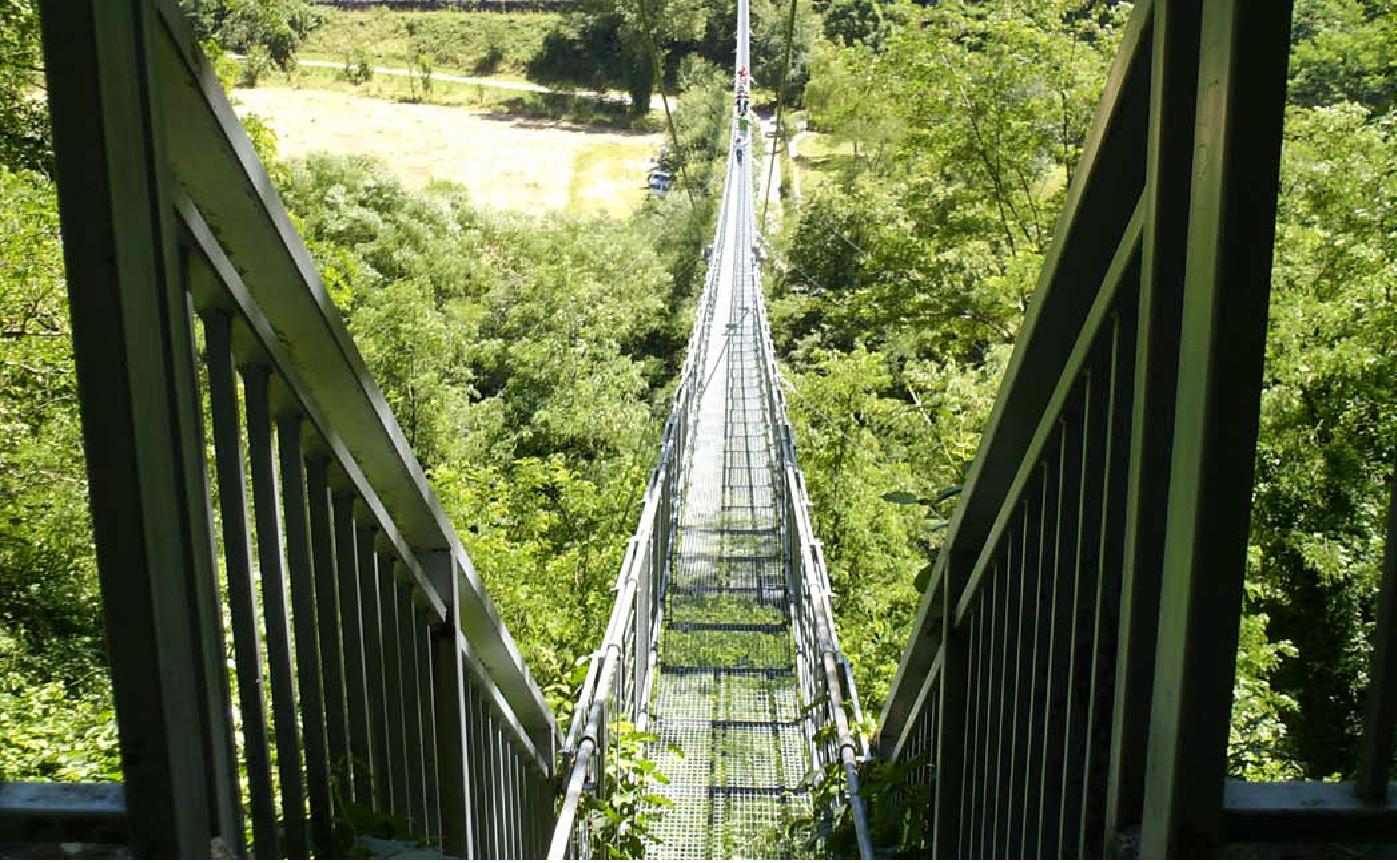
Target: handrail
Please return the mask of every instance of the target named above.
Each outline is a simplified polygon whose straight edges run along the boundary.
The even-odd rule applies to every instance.
[[[695,316],[686,357],[662,437],[658,462],[648,481],[637,531],[630,541],[615,587],[616,599],[601,645],[592,658],[561,753],[572,760],[547,859],[590,856],[590,838],[578,818],[583,793],[590,788],[599,793],[604,785],[608,748],[612,742],[608,732],[608,717],[613,714],[631,718],[642,728],[646,717],[662,611],[661,601],[668,575],[676,513],[673,505],[682,483],[684,452],[694,414],[694,405],[704,386],[708,333],[716,300],[718,266],[708,269]],[[717,236],[709,259],[721,259],[729,204],[725,198],[719,210]],[[637,600],[648,604],[637,612]]]
[[[406,541],[415,547],[449,550],[459,568],[462,614],[474,647],[542,744],[557,730],[542,694],[529,672],[386,401],[366,367],[275,189],[182,12],[173,0],[160,0],[159,8],[165,36],[157,45],[164,72],[158,78],[167,116],[178,120],[168,123],[170,168],[174,179],[203,215],[218,222],[220,239],[244,277],[249,296],[277,326],[290,367],[302,369],[310,392],[356,457],[366,477],[392,511]],[[287,284],[303,285],[303,291],[286,290]]]
[[[804,636],[803,658],[818,655],[820,664],[818,681],[809,668],[802,668],[807,706],[822,701],[827,720],[821,724],[834,727],[837,737],[820,752],[819,764],[837,761],[843,766],[851,815],[861,859],[873,859],[874,851],[868,825],[867,808],[860,789],[859,764],[870,756],[868,741],[861,729],[856,735],[848,720],[845,704],[861,715],[856,685],[847,672],[849,664],[840,647],[832,605],[832,590],[820,540],[816,537],[810,516],[813,507],[808,496],[804,475],[797,464],[795,434],[787,413],[782,375],[772,341],[764,294],[759,288],[756,293],[755,313],[760,347],[763,386],[768,402],[768,415],[775,422],[788,551],[788,583],[799,610],[797,638]]]
[[[1122,835],[1138,831],[1141,857],[1208,852],[1203,842],[1220,837],[1233,671],[1240,608],[1283,110],[1289,2],[1252,4],[1239,0],[1144,0],[1132,11],[974,463],[968,473],[881,717],[877,749],[930,791],[919,850],[937,857],[1102,857],[1123,853]]]
[[[256,857],[343,853],[336,830],[369,810],[397,817],[420,840],[455,856],[537,857],[549,834],[557,724],[348,332],[209,64],[174,1],[53,3],[42,8],[63,227],[99,565],[112,657],[130,840],[138,856],[197,857],[211,854],[211,842],[242,854],[247,820]],[[234,688],[242,734],[232,721]],[[231,682],[225,644],[232,637]]]

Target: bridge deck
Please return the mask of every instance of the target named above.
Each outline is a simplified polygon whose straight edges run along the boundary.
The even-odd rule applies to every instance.
[[[654,757],[672,782],[660,791],[675,804],[660,817],[651,855],[670,859],[759,855],[770,831],[809,800],[797,787],[813,764],[809,738],[801,722],[777,481],[780,462],[761,378],[761,334],[755,308],[759,285],[752,251],[751,167],[736,159],[729,168],[725,205],[713,264],[717,269],[702,386],[685,454],[676,548],[664,594],[664,624],[659,643],[659,661],[650,709]]]

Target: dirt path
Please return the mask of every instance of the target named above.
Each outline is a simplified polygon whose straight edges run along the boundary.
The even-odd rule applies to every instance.
[[[431,76],[433,80],[466,84],[513,91],[551,94],[561,93],[585,99],[626,104],[630,101],[628,95],[584,90],[560,90],[533,83],[478,77],[456,75],[434,71]],[[346,65],[342,62],[298,59],[297,63],[302,66],[319,68],[342,69]],[[407,69],[373,66],[373,74],[400,77],[411,77],[414,73]]]
[[[401,103],[322,90],[261,87],[233,93],[241,112],[260,115],[276,133],[280,155],[293,158],[316,152],[369,155],[385,162],[408,186],[421,187],[436,179],[464,184],[475,201],[487,206],[524,211],[559,210],[625,216],[643,200],[648,157],[660,147],[661,135],[627,133],[469,110],[465,108]]]
[[[583,90],[564,90],[524,81],[514,81],[492,78],[465,76],[434,71],[431,76],[434,81],[452,82],[512,91],[573,96],[579,98],[621,104],[630,104],[630,96],[624,93]],[[298,58],[297,63],[301,66],[317,68],[344,69],[344,62],[303,59]],[[394,77],[411,77],[415,74],[410,70],[399,68],[372,66],[373,74]],[[651,98],[651,110],[663,110],[662,96],[656,95]]]

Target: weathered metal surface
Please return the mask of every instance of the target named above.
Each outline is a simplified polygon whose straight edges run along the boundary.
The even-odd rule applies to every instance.
[[[0,783],[0,843],[80,842],[124,845],[130,839],[125,787],[119,783],[6,783]]]
[[[934,787],[928,849],[943,857],[1096,856],[1117,851],[1116,838],[1139,828],[1146,857],[1197,851],[1221,839],[1223,782],[1266,316],[1289,18],[1289,4],[1160,0],[1135,6],[1025,323],[883,716],[879,737],[881,755],[907,763],[929,762],[920,776]]]
[[[543,800],[552,772],[557,726],[347,333],[254,152],[174,2],[43,5],[61,200],[102,584],[108,620],[133,852],[144,856],[193,857],[243,849],[243,811],[235,757],[245,762],[253,851],[259,857],[334,853],[336,818],[349,802],[401,818],[413,835],[463,855],[475,854],[467,762],[500,780],[509,807],[489,812],[499,853],[520,857],[547,837],[551,819],[525,810],[524,799]],[[231,629],[242,747],[233,737],[223,611]],[[480,734],[471,738],[463,715],[474,709]]]

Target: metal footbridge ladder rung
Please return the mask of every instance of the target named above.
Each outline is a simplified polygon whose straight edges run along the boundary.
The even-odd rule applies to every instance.
[[[628,722],[651,735],[645,752],[669,782],[650,788],[672,803],[650,814],[649,856],[671,859],[779,855],[778,833],[791,818],[813,815],[809,779],[832,765],[842,765],[863,856],[871,856],[855,768],[868,749],[845,710],[858,717],[858,701],[834,633],[828,577],[811,525],[761,291],[754,214],[750,144],[735,126],[707,277],[686,360],[640,522],[617,582],[617,602],[602,646],[594,657],[565,746],[567,784],[550,857],[587,857],[606,852],[606,838],[595,829],[589,802],[606,799],[624,741],[617,723]],[[737,68],[747,67],[747,3],[739,4]]]

